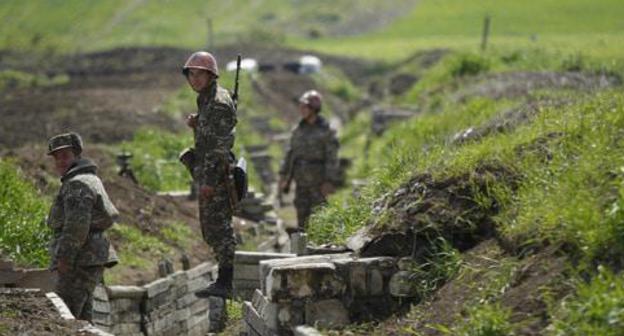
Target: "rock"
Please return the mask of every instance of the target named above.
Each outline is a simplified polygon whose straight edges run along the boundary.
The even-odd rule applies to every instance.
[[[350,324],[349,313],[341,301],[336,299],[330,299],[328,300],[324,300],[306,303],[305,308],[305,322],[309,325],[314,325],[323,328],[340,328]]]
[[[408,271],[399,271],[392,276],[389,283],[389,291],[392,296],[397,297],[414,297],[418,296],[418,292],[414,285],[414,281],[411,277],[412,273]]]
[[[311,298],[332,298],[341,295],[344,291],[345,287],[342,279],[337,275],[335,266],[331,263],[326,262],[324,263],[309,263],[279,266],[272,268],[266,280],[266,291],[268,299],[274,302],[281,300]]]
[[[136,286],[105,286],[107,296],[109,300],[115,299],[119,298],[119,299],[123,298],[130,299],[141,299],[145,296],[147,292],[145,288],[140,287]]]

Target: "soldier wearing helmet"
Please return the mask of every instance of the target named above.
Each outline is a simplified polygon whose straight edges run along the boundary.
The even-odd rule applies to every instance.
[[[112,226],[118,214],[117,210],[110,200],[102,183],[96,174],[96,165],[91,161],[81,157],[83,143],[79,134],[71,132],[55,136],[48,140],[48,153],[54,160],[56,173],[61,177],[62,185],[50,211],[47,222],[54,234],[50,246],[51,265],[50,269],[57,272],[58,280],[55,290],[64,301],[76,318],[91,321],[92,313],[93,292],[97,283],[101,281],[105,267],[111,267],[117,263],[116,255],[104,231]]]
[[[334,191],[334,186],[340,182],[339,163],[337,156],[339,145],[335,132],[329,126],[328,122],[319,114],[322,107],[322,96],[315,90],[306,91],[300,98],[298,107],[301,120],[292,132],[288,149],[279,171],[280,177],[280,187],[284,193],[288,192],[290,180],[294,179],[296,186],[294,205],[297,211],[298,231],[303,231],[314,208],[325,203],[328,195]]]
[[[191,88],[198,93],[197,101],[198,113],[190,115],[187,119],[187,125],[193,130],[195,147],[181,156],[181,160],[189,169],[198,188],[199,214],[203,238],[212,247],[215,252],[219,267],[217,280],[207,288],[196,292],[197,297],[207,297],[212,296],[229,297],[232,291],[233,261],[236,244],[231,222],[233,213],[233,208],[231,190],[228,186],[230,176],[228,168],[231,162],[230,152],[234,143],[234,129],[237,122],[235,105],[228,91],[219,86],[217,82],[219,75],[216,59],[209,52],[199,51],[190,56],[182,70]]]

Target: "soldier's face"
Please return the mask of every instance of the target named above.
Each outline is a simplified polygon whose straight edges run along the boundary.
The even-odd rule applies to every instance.
[[[314,112],[308,105],[300,103],[299,106],[299,112],[302,119],[307,120],[313,117],[314,113]]]
[[[214,75],[208,71],[200,69],[189,69],[187,77],[187,81],[193,90],[199,93],[207,89],[211,85],[214,80]]]
[[[71,148],[64,148],[52,153],[54,159],[55,165],[55,170],[59,176],[63,176],[67,171],[72,163],[76,158],[75,154]]]

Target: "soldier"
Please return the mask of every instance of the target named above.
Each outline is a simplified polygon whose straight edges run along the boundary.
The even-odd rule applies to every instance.
[[[340,179],[340,169],[337,155],[339,144],[334,131],[329,126],[328,122],[319,114],[322,106],[322,97],[317,91],[311,90],[304,93],[299,100],[299,111],[301,120],[292,132],[289,148],[279,170],[280,178],[279,186],[284,193],[288,192],[290,182],[294,178],[296,185],[295,198],[294,202],[297,212],[298,227],[295,231],[303,231],[314,208],[326,202],[326,197],[334,191],[334,186],[338,184]]]
[[[229,171],[232,160],[231,152],[234,142],[234,129],[237,122],[235,105],[228,91],[219,86],[217,82],[219,75],[216,59],[209,52],[199,51],[190,56],[183,68],[183,73],[192,89],[198,93],[197,101],[198,113],[190,115],[187,119],[187,125],[194,130],[195,148],[182,154],[180,158],[190,171],[198,187],[199,211],[200,222],[203,238],[214,249],[219,266],[217,280],[207,288],[195,293],[199,297],[219,296],[225,298],[230,296],[232,290],[233,262],[236,243],[231,223],[235,198],[233,186]]]
[[[96,165],[90,160],[81,158],[83,144],[80,136],[74,132],[53,136],[48,143],[48,155],[53,157],[56,171],[61,178],[62,184],[48,216],[48,224],[54,233],[50,246],[51,264],[50,269],[57,272],[58,280],[55,290],[64,301],[77,319],[92,321],[92,312],[93,292],[97,283],[101,281],[105,267],[111,267],[117,263],[117,258],[104,231],[112,226],[118,215],[118,211],[111,202],[101,181],[96,174]]]

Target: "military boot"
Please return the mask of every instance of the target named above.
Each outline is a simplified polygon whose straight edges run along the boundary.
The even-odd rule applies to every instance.
[[[233,267],[219,267],[217,280],[206,288],[195,293],[196,296],[200,298],[207,298],[213,296],[225,298],[230,298],[232,294]]]

